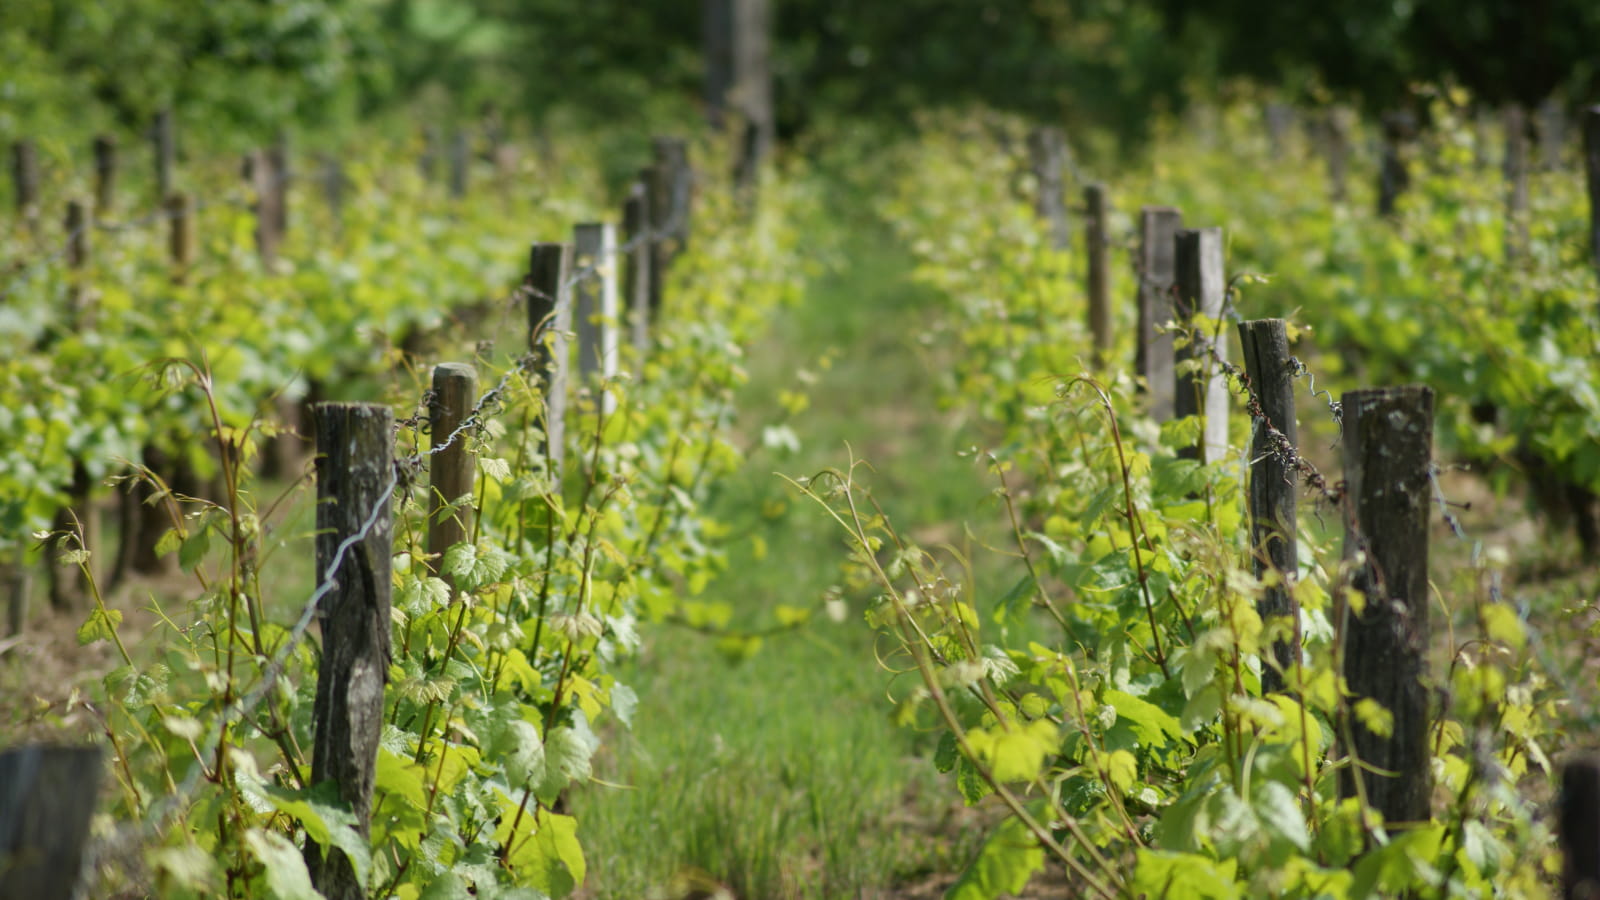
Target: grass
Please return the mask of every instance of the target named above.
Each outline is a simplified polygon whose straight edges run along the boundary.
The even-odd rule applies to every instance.
[[[969,847],[963,841],[928,840],[947,814],[948,790],[933,783],[931,738],[897,729],[888,721],[890,678],[875,660],[871,633],[854,607],[840,624],[819,617],[803,631],[772,637],[755,657],[733,664],[718,653],[710,636],[671,628],[655,633],[647,655],[620,675],[641,694],[634,732],[620,739],[601,776],[627,787],[592,786],[573,797],[590,863],[589,891],[600,897],[707,896],[720,887],[739,897],[798,898],[885,896],[896,886],[930,872],[956,870]],[[772,605],[813,606],[841,577],[844,533],[773,473],[804,476],[848,460],[845,443],[876,466],[872,477],[899,522],[955,522],[981,504],[986,486],[955,452],[955,437],[938,412],[925,366],[910,342],[920,310],[935,300],[907,279],[911,261],[882,225],[857,209],[832,212],[843,260],[810,281],[801,302],[775,323],[766,345],[756,349],[740,408],[756,413],[775,408],[777,392],[794,387],[801,368],[814,375],[810,407],[789,422],[806,444],[783,459],[755,450],[743,472],[723,484],[711,507],[741,538],[730,547],[728,569],[707,591],[753,622],[768,621]],[[815,364],[832,350],[832,365]]]

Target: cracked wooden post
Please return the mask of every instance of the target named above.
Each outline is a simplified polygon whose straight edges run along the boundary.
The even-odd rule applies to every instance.
[[[79,895],[84,871],[84,853],[104,771],[102,748],[96,747],[27,746],[0,753],[0,873],[0,900],[68,900]]]
[[[1281,576],[1277,584],[1267,588],[1257,602],[1258,613],[1270,627],[1272,620],[1288,618],[1291,630],[1287,637],[1273,642],[1271,654],[1277,665],[1262,665],[1262,693],[1266,694],[1285,690],[1284,672],[1299,661],[1300,634],[1298,605],[1292,593],[1298,570],[1296,511],[1298,471],[1284,459],[1267,429],[1268,423],[1292,446],[1298,446],[1294,398],[1294,380],[1286,324],[1281,318],[1241,322],[1238,327],[1246,373],[1266,421],[1254,423],[1248,496],[1251,525],[1250,544],[1256,577],[1261,578],[1274,571]]]
[[[608,415],[615,410],[615,395],[604,386],[619,373],[619,297],[616,273],[619,265],[615,225],[608,223],[577,224],[574,233],[574,263],[577,269],[574,311],[577,339],[578,373],[581,381],[580,388],[594,389],[601,412]]]
[[[176,142],[173,115],[169,108],[157,113],[150,132],[155,166],[156,194],[158,202],[170,195],[174,187],[174,171],[176,163]]]
[[[624,204],[622,223],[623,240],[627,247],[623,291],[629,311],[631,338],[637,360],[641,367],[650,345],[651,252],[649,237],[650,222],[649,213],[648,170],[631,186]]]
[[[1187,368],[1175,374],[1174,417],[1201,416],[1204,424],[1199,445],[1187,449],[1181,455],[1213,464],[1223,457],[1227,448],[1227,388],[1225,376],[1210,357],[1209,348],[1220,358],[1225,358],[1225,342],[1221,328],[1226,288],[1223,253],[1223,232],[1220,227],[1178,230],[1174,245],[1177,286],[1174,313],[1179,323],[1191,328],[1191,339],[1187,345],[1177,350],[1175,368]],[[1210,319],[1209,328],[1196,328],[1189,325],[1197,314]],[[1184,362],[1192,362],[1195,366],[1183,367]]]
[[[1048,244],[1054,250],[1066,250],[1070,245],[1070,230],[1064,193],[1064,175],[1067,149],[1064,135],[1058,127],[1043,127],[1032,130],[1028,136],[1030,160],[1036,183],[1035,214],[1047,224]]]
[[[1590,250],[1597,277],[1600,280],[1600,104],[1585,109],[1583,123],[1585,167],[1590,211]]]
[[[1432,456],[1433,392],[1429,387],[1415,386],[1350,391],[1343,396],[1343,453],[1346,485],[1344,558],[1352,570],[1342,604],[1344,636],[1343,674],[1349,686],[1351,711],[1367,699],[1377,702],[1392,725],[1387,736],[1368,729],[1358,712],[1345,724],[1354,741],[1342,750],[1360,761],[1340,771],[1340,796],[1359,796],[1355,779],[1360,777],[1366,800],[1392,826],[1430,819],[1431,755],[1428,743],[1430,694],[1425,663],[1429,643],[1428,544],[1427,531],[1432,492],[1430,471]]]
[[[1085,186],[1084,197],[1086,214],[1085,237],[1087,256],[1088,320],[1094,353],[1094,367],[1102,370],[1107,364],[1112,343],[1109,286],[1110,271],[1110,245],[1107,188],[1102,184],[1096,183]]]
[[[571,328],[571,287],[569,283],[573,257],[573,245],[557,243],[537,243],[531,247],[527,303],[530,351],[535,354],[534,369],[544,381],[544,449],[550,471],[558,477],[561,470],[564,446],[566,398],[570,354],[567,335]]]
[[[98,135],[93,140],[93,149],[95,176],[94,189],[96,219],[104,219],[113,211],[115,203],[115,190],[118,165],[117,158],[117,146],[114,138],[107,135]]]
[[[1138,337],[1136,351],[1136,371],[1144,378],[1149,398],[1149,413],[1158,424],[1173,418],[1174,376],[1174,349],[1172,333],[1158,333],[1157,329],[1173,320],[1174,312],[1172,293],[1176,278],[1175,239],[1182,226],[1182,214],[1177,208],[1163,206],[1146,206],[1141,209],[1140,230],[1138,305]]]
[[[1592,900],[1600,895],[1600,755],[1586,754],[1569,760],[1562,766],[1557,828],[1563,854],[1562,896],[1565,900]]]
[[[393,416],[383,405],[323,403],[314,407],[317,485],[316,562],[320,586],[344,543],[351,542],[331,575],[332,585],[319,604],[323,649],[314,708],[312,784],[334,781],[339,798],[353,812],[357,832],[368,835],[387,674],[390,662],[392,515],[390,506],[394,477],[392,454]],[[312,883],[328,900],[356,900],[367,895],[344,851],[307,842],[305,854]]]
[[[443,570],[443,556],[449,548],[468,539],[472,527],[475,460],[468,448],[468,432],[457,433],[470,414],[476,400],[477,374],[471,365],[460,363],[444,363],[433,369],[429,429],[435,450],[430,457],[430,491],[428,545],[430,569],[449,585],[453,596],[455,587],[453,576]]]

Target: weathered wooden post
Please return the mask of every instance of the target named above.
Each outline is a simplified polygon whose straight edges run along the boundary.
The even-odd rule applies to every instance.
[[[86,272],[91,260],[91,229],[89,213],[84,203],[74,200],[68,202],[63,225],[67,235],[66,260],[69,271],[69,285],[68,296],[69,316],[75,327],[87,327],[87,321],[89,289]]]
[[[154,158],[156,182],[156,195],[159,201],[171,195],[174,185],[174,172],[176,161],[176,141],[173,114],[170,108],[157,113],[150,133]]]
[[[1141,210],[1140,231],[1138,301],[1138,338],[1136,350],[1136,371],[1144,378],[1149,397],[1149,413],[1156,422],[1166,422],[1174,415],[1174,342],[1171,333],[1157,333],[1174,319],[1173,293],[1176,280],[1175,241],[1182,224],[1182,214],[1177,208],[1162,206],[1146,206]]]
[[[192,224],[194,206],[188,193],[173,193],[166,198],[164,203],[169,225],[168,246],[174,281],[180,283],[186,280],[188,268],[192,265],[194,240]]]
[[[1273,642],[1272,654],[1277,666],[1263,665],[1262,693],[1281,692],[1285,686],[1284,673],[1299,660],[1300,634],[1298,605],[1293,596],[1293,586],[1298,574],[1296,497],[1298,472],[1282,452],[1278,437],[1292,448],[1298,446],[1294,398],[1294,380],[1286,324],[1281,318],[1241,322],[1238,327],[1242,354],[1253,395],[1264,418],[1254,422],[1248,495],[1251,528],[1251,547],[1255,573],[1259,579],[1274,571],[1281,577],[1277,584],[1265,589],[1256,606],[1264,622],[1287,618],[1291,626],[1289,638]]]
[[[467,192],[469,156],[468,136],[465,130],[457,128],[452,135],[449,151],[449,191],[452,198],[458,200],[464,198]]]
[[[1085,240],[1087,256],[1088,322],[1093,344],[1095,369],[1103,369],[1107,363],[1112,343],[1109,286],[1110,254],[1107,190],[1103,184],[1096,183],[1084,186],[1084,196],[1086,215]]]
[[[657,136],[652,141],[654,181],[649,205],[657,238],[656,272],[662,272],[687,248],[692,198],[692,172],[689,167],[687,141],[680,138]],[[653,303],[653,309],[660,305]]]
[[[286,237],[289,229],[289,189],[294,176],[292,169],[288,133],[280,128],[265,154],[269,165],[272,225],[278,244]]]
[[[466,540],[471,532],[475,475],[475,458],[468,448],[469,434],[457,432],[470,414],[476,399],[477,375],[471,364],[445,363],[433,369],[429,430],[435,451],[430,457],[430,505],[428,537],[429,566],[455,591],[454,577],[442,569],[443,555],[453,546]]]
[[[31,596],[33,583],[31,569],[19,560],[11,559],[0,564],[0,589],[7,598],[7,636],[20,634],[26,624],[28,602]],[[20,556],[22,552],[17,549],[16,553]]]
[[[651,283],[649,225],[649,195],[646,171],[630,187],[624,206],[622,218],[623,241],[627,249],[624,271],[623,292],[629,311],[632,344],[641,365],[650,345],[650,301]]]
[[[1285,152],[1288,136],[1293,126],[1295,115],[1293,108],[1281,102],[1274,101],[1266,104],[1263,109],[1263,116],[1268,138],[1270,155],[1275,160],[1281,159]]]
[[[530,349],[535,356],[534,369],[543,379],[545,399],[543,421],[546,454],[551,472],[559,476],[563,457],[569,362],[568,335],[572,319],[570,275],[573,265],[573,248],[571,244],[537,243],[531,247],[527,303]]]
[[[350,806],[358,833],[368,834],[378,746],[382,728],[383,700],[390,658],[392,489],[392,413],[382,405],[323,403],[314,408],[318,505],[315,545],[319,578],[328,578],[341,544],[352,541],[331,575],[332,586],[319,605],[323,647],[314,708],[312,783],[334,782],[341,801]],[[367,895],[344,851],[309,842],[304,850],[313,885],[329,900],[356,900]]]
[[[419,162],[419,169],[424,181],[431,184],[435,180],[438,157],[439,157],[441,140],[438,127],[434,125],[429,125],[424,128],[423,139],[423,152]]]
[[[1597,276],[1600,279],[1600,105],[1594,105],[1585,110],[1583,123],[1585,167],[1590,209],[1590,249]]]
[[[1524,109],[1519,104],[1510,104],[1504,109],[1502,119],[1504,128],[1505,148],[1503,163],[1503,175],[1505,186],[1504,258],[1507,262],[1518,260],[1526,254],[1529,238],[1528,210],[1529,206],[1529,169],[1527,132],[1528,120]]]
[[[776,132],[771,79],[770,50],[771,13],[768,0],[702,0],[703,57],[706,61],[706,106],[708,121],[713,130],[724,133],[731,125],[739,127],[740,144],[734,170],[735,182],[743,194],[754,189],[760,168],[772,149]]]
[[[1562,766],[1557,828],[1564,856],[1562,887],[1564,900],[1593,900],[1600,895],[1600,756],[1586,754],[1569,760]]]
[[[1382,154],[1379,173],[1378,215],[1386,217],[1396,213],[1398,199],[1409,186],[1410,178],[1406,162],[1404,145],[1413,136],[1416,127],[1415,118],[1410,112],[1392,111],[1382,116]]]
[[[275,187],[276,176],[273,170],[272,156],[267,152],[258,149],[247,155],[244,167],[245,178],[250,183],[253,196],[252,211],[256,219],[254,234],[259,257],[264,269],[271,271],[275,266],[279,244],[277,198]]]
[[[1344,557],[1353,568],[1345,601],[1343,674],[1349,686],[1351,708],[1366,698],[1377,702],[1392,720],[1388,736],[1369,729],[1359,714],[1346,724],[1354,742],[1343,750],[1356,759],[1340,773],[1340,793],[1346,797],[1358,795],[1355,779],[1361,778],[1366,800],[1392,825],[1427,821],[1430,817],[1431,757],[1428,745],[1430,689],[1426,682],[1426,655],[1429,644],[1428,544],[1427,531],[1431,495],[1433,392],[1429,387],[1411,386],[1347,392],[1342,399],[1344,421],[1343,452],[1346,485]]]
[[[1541,151],[1541,169],[1545,171],[1555,171],[1561,169],[1564,146],[1567,140],[1568,126],[1567,111],[1560,100],[1552,95],[1540,104],[1536,118],[1539,144]]]
[[[608,223],[577,224],[574,234],[575,262],[577,273],[575,312],[577,340],[578,372],[584,387],[590,387],[597,378],[602,384],[614,378],[619,372],[619,299],[616,273],[620,261],[617,257],[616,225]],[[615,410],[616,397],[602,386],[594,385],[599,394],[598,401],[600,410],[607,415]]]
[[[99,747],[28,746],[0,753],[0,874],[0,900],[70,900],[77,896],[84,871],[85,848],[103,774],[102,751]]]
[[[37,217],[38,209],[39,172],[36,146],[30,139],[21,139],[14,142],[12,149],[12,171],[15,207],[17,215],[31,226]]]
[[[1030,131],[1027,141],[1031,164],[1036,183],[1035,211],[1037,216],[1047,224],[1050,248],[1065,251],[1070,245],[1070,231],[1064,192],[1064,177],[1067,150],[1065,138],[1060,129],[1053,127],[1040,127]]]
[[[1322,145],[1330,187],[1330,197],[1334,203],[1343,203],[1347,198],[1349,139],[1344,110],[1334,108],[1328,110],[1322,121]]]
[[[322,175],[322,184],[325,201],[332,221],[336,229],[342,227],[343,198],[346,180],[341,164],[337,156],[327,153],[323,158]]]
[[[1179,229],[1174,245],[1177,286],[1174,311],[1178,321],[1190,329],[1191,338],[1187,345],[1176,351],[1174,417],[1201,416],[1204,424],[1200,444],[1182,455],[1213,464],[1225,455],[1227,447],[1227,387],[1224,375],[1211,357],[1226,358],[1221,321],[1224,311],[1226,289],[1223,252],[1223,232],[1221,228]],[[1198,314],[1210,321],[1203,326],[1193,321]]]
[[[103,220],[113,211],[115,203],[115,188],[117,172],[117,146],[114,138],[107,135],[99,135],[93,139],[93,149],[95,176],[94,192],[96,217]]]

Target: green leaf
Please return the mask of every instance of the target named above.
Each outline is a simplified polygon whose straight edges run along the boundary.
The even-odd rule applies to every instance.
[[[1032,875],[1044,867],[1044,852],[1037,839],[1020,819],[1013,817],[1005,819],[987,841],[959,879],[945,894],[946,900],[992,900],[1003,894],[1019,894],[1025,889]]]
[[[356,816],[338,796],[337,786],[330,780],[304,790],[293,790],[271,785],[265,786],[265,794],[276,809],[289,816],[302,826],[311,840],[322,847],[334,847],[342,851],[351,862],[358,880],[364,884],[371,866],[369,841],[356,830]]]
[[[113,639],[116,631],[123,618],[122,611],[97,606],[90,614],[87,620],[77,629],[76,635],[79,645],[86,645],[100,641],[109,641]]]
[[[1259,784],[1253,792],[1252,801],[1256,815],[1271,834],[1290,843],[1302,853],[1310,851],[1311,836],[1296,793],[1283,784],[1272,780]]]
[[[447,870],[433,879],[419,895],[418,900],[472,900],[474,894],[463,880],[453,872]]]
[[[936,770],[942,773],[947,773],[953,770],[960,759],[959,745],[953,733],[945,730],[940,736],[935,752],[933,760]]]
[[[1160,747],[1168,743],[1167,738],[1178,739],[1185,733],[1177,718],[1146,700],[1115,689],[1104,691],[1103,701],[1117,710],[1119,719],[1127,720],[1141,744],[1147,747]]]
[[[209,529],[203,526],[196,528],[193,533],[179,546],[179,566],[185,572],[191,572],[203,559],[209,548]]]
[[[301,850],[283,835],[258,829],[249,829],[245,835],[245,842],[251,852],[264,867],[266,884],[271,896],[280,900],[322,900],[322,895],[313,888]]]
[[[1141,849],[1136,852],[1135,863],[1129,886],[1132,895],[1171,900],[1236,900],[1242,896],[1237,885],[1237,859],[1215,860],[1197,854]]]

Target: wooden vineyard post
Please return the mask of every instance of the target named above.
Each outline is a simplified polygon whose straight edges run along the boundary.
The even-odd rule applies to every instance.
[[[174,186],[174,171],[176,159],[176,152],[173,116],[171,109],[166,109],[157,113],[150,133],[155,164],[156,194],[158,201],[170,195]]]
[[[1150,415],[1157,423],[1173,418],[1174,374],[1174,343],[1171,333],[1158,333],[1158,329],[1174,320],[1174,309],[1172,295],[1176,279],[1175,241],[1182,224],[1182,214],[1175,207],[1147,206],[1141,210],[1140,231],[1138,301],[1138,337],[1136,351],[1136,371],[1144,378],[1150,400]]]
[[[1525,256],[1529,240],[1529,168],[1527,132],[1528,120],[1524,108],[1517,104],[1506,106],[1503,115],[1505,150],[1503,165],[1503,175],[1505,183],[1505,202],[1504,257],[1506,261],[1513,261]]]
[[[39,173],[36,147],[31,140],[21,139],[14,143],[12,149],[12,171],[15,207],[18,216],[32,226],[38,215],[38,203]]]
[[[0,900],[70,900],[78,895],[84,869],[84,852],[103,774],[103,751],[97,747],[28,746],[0,753],[0,874]]]
[[[455,587],[453,578],[442,566],[443,555],[453,546],[468,539],[472,526],[475,461],[468,448],[469,430],[459,430],[470,414],[476,399],[477,375],[471,364],[447,363],[436,366],[433,371],[430,407],[430,432],[434,445],[430,460],[430,492],[428,542],[431,570],[450,585],[453,596]]]
[[[7,599],[7,623],[6,632],[8,636],[20,634],[26,623],[28,602],[31,595],[33,582],[31,569],[16,559],[0,563],[0,591],[4,592]],[[22,555],[19,549],[16,554]]]
[[[392,517],[392,413],[382,405],[324,403],[314,408],[317,461],[317,509],[316,560],[319,579],[327,578],[337,556],[339,565],[331,572],[332,587],[320,602],[323,649],[314,708],[312,784],[334,781],[340,800],[350,807],[358,833],[368,835],[387,674],[390,661]],[[329,900],[356,900],[367,895],[344,851],[308,842],[305,852],[312,883]],[[341,558],[337,550],[350,542]]]
[[[1064,193],[1064,176],[1067,152],[1065,138],[1060,129],[1053,127],[1041,127],[1029,132],[1028,143],[1031,164],[1036,184],[1035,213],[1047,226],[1050,247],[1055,250],[1066,250],[1070,245],[1070,231]]]
[[[329,153],[323,160],[322,184],[324,196],[331,219],[336,229],[342,228],[343,196],[346,179],[339,158]]]
[[[117,148],[115,139],[107,135],[99,135],[93,139],[93,149],[95,176],[94,194],[95,200],[95,210],[97,219],[104,219],[113,211],[115,203],[115,190],[118,164],[117,159]]]
[[[1396,211],[1398,199],[1410,185],[1410,177],[1405,158],[1404,144],[1412,137],[1415,130],[1415,118],[1408,112],[1392,111],[1382,116],[1382,131],[1383,137],[1379,175],[1378,214],[1383,217],[1392,216]]]
[[[425,127],[423,135],[423,152],[419,162],[419,171],[425,183],[434,183],[441,140],[437,126],[430,125]]]
[[[192,264],[194,240],[192,221],[193,205],[187,193],[174,193],[166,198],[165,205],[169,225],[168,246],[174,281],[180,283],[186,280],[188,268]]]
[[[602,413],[608,415],[615,410],[615,396],[603,386],[616,376],[619,370],[619,297],[616,273],[619,265],[615,224],[577,224],[574,235],[576,278],[575,317],[579,377],[586,388],[598,377],[599,404]]]
[[[277,176],[273,169],[271,153],[257,149],[246,157],[245,176],[250,185],[254,198],[252,209],[256,219],[254,234],[259,257],[263,268],[270,272],[275,266],[279,244],[276,184]]]
[[[89,592],[90,573],[97,562],[93,554],[100,549],[99,517],[91,498],[95,481],[91,476],[82,458],[73,460],[72,479],[68,494],[68,504],[56,513],[51,530],[76,536],[60,539],[56,556],[46,554],[49,567],[50,597],[52,607],[59,610],[74,608]],[[86,286],[84,282],[90,254],[88,214],[82,202],[73,201],[68,204],[65,222],[68,235],[66,260],[70,272],[69,305],[69,320],[74,328],[84,325]],[[90,555],[82,565],[66,561],[64,555],[78,550],[88,551]]]
[[[650,198],[648,203],[653,234],[651,318],[659,317],[665,289],[665,276],[671,264],[687,247],[692,187],[692,173],[688,167],[687,144],[682,138],[656,137],[652,141],[653,160]]]
[[[1103,369],[1107,363],[1112,343],[1109,288],[1110,251],[1107,192],[1103,184],[1096,183],[1085,186],[1084,195],[1086,214],[1085,240],[1087,255],[1088,321],[1093,344],[1095,369]]]
[[[1199,365],[1196,371],[1180,371],[1175,375],[1174,417],[1201,416],[1204,423],[1200,444],[1187,450],[1183,455],[1211,464],[1221,459],[1227,449],[1227,387],[1224,375],[1211,357],[1213,351],[1219,359],[1225,358],[1225,345],[1220,328],[1226,289],[1223,264],[1222,228],[1179,229],[1174,245],[1177,290],[1174,313],[1177,320],[1191,329],[1191,341],[1175,353],[1175,369],[1188,360]],[[1211,321],[1207,328],[1191,326],[1195,315],[1203,315]]]
[[[1422,385],[1348,392],[1342,398],[1344,422],[1343,451],[1346,484],[1344,557],[1354,566],[1345,600],[1343,673],[1351,693],[1349,709],[1355,710],[1364,700],[1375,700],[1392,720],[1388,737],[1368,729],[1358,712],[1345,725],[1353,740],[1342,749],[1356,759],[1340,775],[1340,796],[1362,796],[1393,825],[1428,821],[1430,814],[1429,690],[1425,659],[1429,641],[1428,547],[1427,530],[1431,493],[1433,391]],[[1360,778],[1365,791],[1358,791],[1355,779]]]
[[[464,198],[467,192],[469,155],[468,136],[464,130],[458,128],[452,135],[448,153],[449,171],[449,191],[452,198],[458,200]]]
[[[1587,186],[1590,210],[1590,250],[1597,277],[1600,280],[1600,104],[1586,108],[1583,119],[1584,154]]]
[[[1256,577],[1278,572],[1279,582],[1265,590],[1257,604],[1258,613],[1269,627],[1274,619],[1288,619],[1292,628],[1288,639],[1273,642],[1272,654],[1277,666],[1263,665],[1262,693],[1280,692],[1285,688],[1284,672],[1299,661],[1300,633],[1298,607],[1292,592],[1298,569],[1296,496],[1298,472],[1283,455],[1277,437],[1267,429],[1272,428],[1291,447],[1297,447],[1297,429],[1294,402],[1294,383],[1286,324],[1281,318],[1242,322],[1238,325],[1242,353],[1252,392],[1266,421],[1254,422],[1248,497],[1251,525],[1250,544]]]
[[[1600,757],[1590,754],[1571,759],[1562,766],[1558,808],[1557,830],[1563,853],[1562,897],[1566,900],[1592,900],[1600,895]]]
[[[289,190],[293,177],[288,132],[279,130],[273,143],[266,151],[270,181],[272,225],[278,244],[281,245],[289,230]]]
[[[631,186],[624,204],[622,220],[623,239],[626,247],[623,292],[628,307],[631,330],[631,342],[641,366],[650,345],[650,309],[651,279],[649,197],[647,173],[643,173]]]
[[[86,272],[91,260],[91,227],[89,213],[84,203],[74,200],[67,203],[64,226],[67,235],[66,260],[70,273],[68,294],[69,316],[74,328],[87,327],[86,317],[89,292]]]
[[[1541,153],[1540,167],[1542,171],[1556,171],[1561,168],[1564,148],[1567,138],[1569,124],[1566,109],[1560,100],[1551,95],[1538,108],[1536,120],[1538,137]]]
[[[551,473],[558,478],[562,465],[569,361],[568,336],[572,319],[570,275],[573,258],[573,245],[557,243],[540,243],[532,245],[528,280],[528,317],[530,350],[534,355],[534,369],[543,379],[545,396],[543,426],[546,456]]]
[[[1334,108],[1328,110],[1323,118],[1321,143],[1326,161],[1327,176],[1330,184],[1330,193],[1333,203],[1343,203],[1347,198],[1349,140],[1345,117],[1342,110]]]

